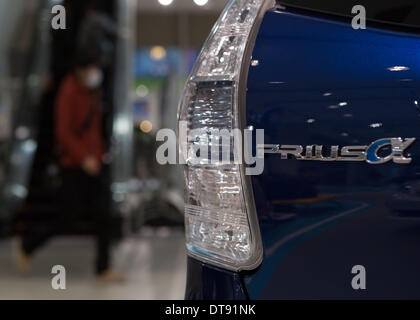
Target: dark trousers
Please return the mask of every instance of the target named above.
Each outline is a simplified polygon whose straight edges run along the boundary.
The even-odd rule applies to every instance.
[[[109,189],[104,179],[103,175],[95,177],[89,176],[80,169],[63,168],[61,174],[63,183],[59,198],[60,202],[59,206],[60,212],[51,223],[45,224],[36,228],[29,228],[25,230],[22,236],[23,240],[23,249],[28,255],[32,254],[48,240],[53,236],[67,231],[69,226],[80,220],[80,217],[85,214],[91,215],[93,223],[96,240],[96,273],[100,273],[109,268],[110,246],[110,221],[109,198]]]

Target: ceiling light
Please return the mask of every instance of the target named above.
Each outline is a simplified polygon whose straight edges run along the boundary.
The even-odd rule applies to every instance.
[[[145,120],[140,123],[140,127],[141,131],[143,131],[145,133],[150,133],[152,131],[153,127],[152,123],[150,121],[146,120]]]
[[[203,6],[207,4],[208,2],[208,0],[193,0],[195,4],[199,6]]]
[[[159,3],[164,6],[168,6],[172,4],[173,2],[173,0],[158,0]]]
[[[150,55],[153,60],[157,60],[158,61],[164,59],[166,56],[166,50],[164,47],[160,46],[153,46],[150,51]]]

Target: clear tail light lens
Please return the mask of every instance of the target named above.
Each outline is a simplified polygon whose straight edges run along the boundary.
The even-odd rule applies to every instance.
[[[180,106],[178,120],[186,123],[187,135],[196,130],[201,133],[191,139],[179,140],[180,153],[185,155],[185,179],[186,195],[185,214],[187,250],[190,255],[203,261],[235,271],[257,268],[262,258],[261,241],[253,204],[254,199],[247,196],[243,166],[232,161],[225,163],[223,154],[219,162],[211,158],[211,151],[208,152],[208,157],[200,157],[199,163],[190,156],[203,144],[209,146],[209,151],[214,140],[220,143],[220,137],[212,135],[215,131],[225,129],[231,131],[235,129],[243,129],[239,120],[239,108],[238,103],[240,75],[248,39],[265,0],[231,0],[213,29],[197,61],[186,87]],[[228,141],[231,153],[237,146],[233,143],[240,143],[233,138]],[[234,156],[230,154],[226,157],[231,160]]]

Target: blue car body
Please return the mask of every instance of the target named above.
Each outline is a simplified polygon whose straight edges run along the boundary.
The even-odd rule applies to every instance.
[[[286,161],[276,154],[266,154],[264,173],[251,178],[264,252],[262,264],[255,270],[237,273],[214,267],[189,257],[186,299],[311,299],[420,298],[420,142],[410,146],[408,155],[413,161],[409,164],[387,163],[373,165],[363,161],[300,161],[292,157]],[[410,30],[379,23],[368,23],[368,29],[354,30],[347,18],[291,8],[272,8],[265,13],[256,37],[252,57],[255,62],[249,66],[246,89],[246,125],[265,130],[265,144],[303,145],[346,146],[368,145],[379,139],[395,137],[420,138],[420,37]],[[352,267],[362,265],[366,269],[367,290],[355,290],[352,286]]]

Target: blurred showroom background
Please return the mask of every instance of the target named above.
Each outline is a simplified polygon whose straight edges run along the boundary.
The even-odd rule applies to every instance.
[[[184,247],[183,214],[183,188],[181,168],[177,166],[159,166],[155,157],[157,145],[155,134],[161,128],[175,129],[177,106],[185,81],[201,48],[213,25],[226,4],[227,0],[19,0],[0,0],[0,269],[0,299],[182,299],[184,295],[186,259]],[[80,36],[91,31],[101,50],[105,78],[102,87],[104,135],[110,156],[108,180],[110,195],[112,254],[113,267],[125,277],[123,282],[98,281],[92,269],[95,253],[93,233],[94,222],[89,215],[79,212],[66,227],[50,240],[30,259],[31,270],[22,274],[19,270],[16,259],[20,244],[18,240],[22,232],[30,232],[30,226],[45,227],[61,214],[60,204],[57,200],[61,181],[55,148],[54,127],[55,99],[61,82],[70,71]],[[66,290],[54,290],[51,286],[51,268],[55,265],[65,265],[67,277]],[[63,5],[66,10],[66,29],[53,30],[51,23],[54,16],[51,12],[54,5]]]

